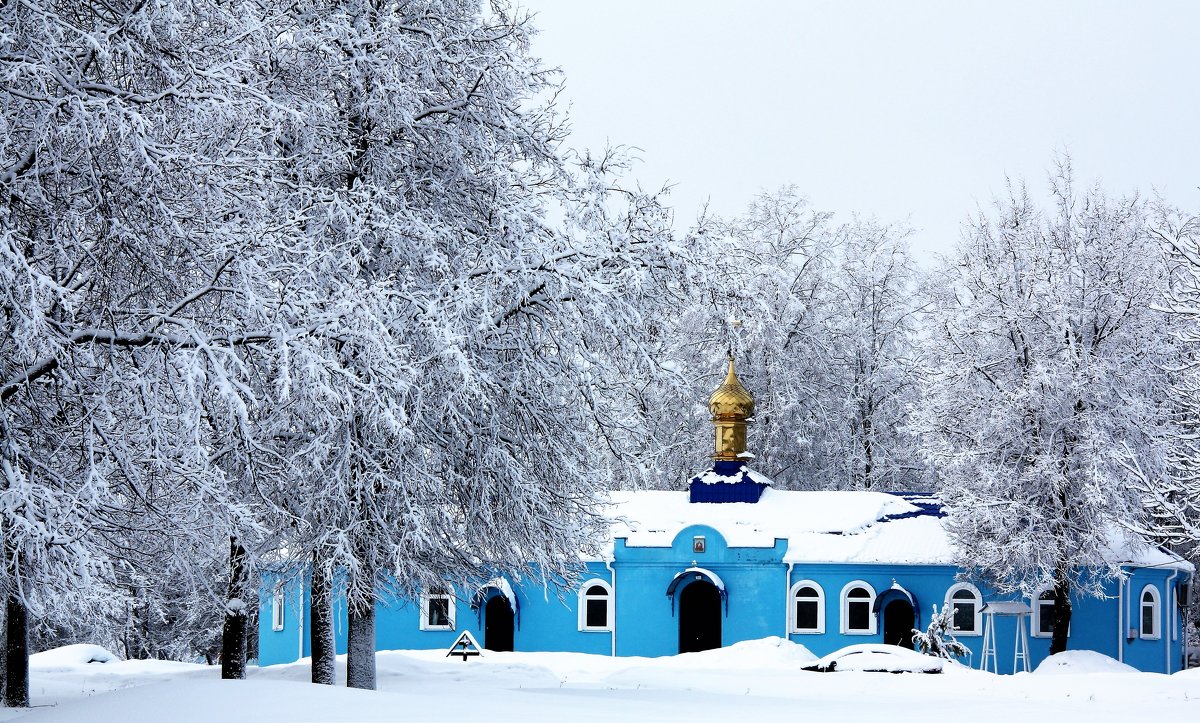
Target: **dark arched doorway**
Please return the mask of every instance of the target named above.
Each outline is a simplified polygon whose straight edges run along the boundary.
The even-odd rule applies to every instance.
[[[679,593],[679,653],[704,651],[721,647],[722,634],[721,597],[719,590],[715,585],[705,580],[696,580],[685,586]]]
[[[507,599],[502,595],[493,595],[486,603],[484,607],[484,647],[488,650],[504,652],[514,651],[514,613]]]
[[[883,640],[885,644],[897,645],[910,649],[914,649],[914,643],[912,637],[915,620],[914,611],[911,603],[903,599],[895,599],[887,604],[883,611]]]

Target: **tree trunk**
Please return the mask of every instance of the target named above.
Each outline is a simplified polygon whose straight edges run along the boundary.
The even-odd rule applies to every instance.
[[[309,614],[311,649],[311,678],[313,683],[327,685],[336,685],[334,630],[333,626],[331,574],[319,553],[314,553],[312,561],[311,601]]]
[[[1070,598],[1070,583],[1069,578],[1063,570],[1055,575],[1054,600],[1054,620],[1049,654],[1053,655],[1067,650],[1069,629],[1072,613]]]
[[[244,679],[246,675],[246,646],[247,612],[244,596],[248,575],[246,567],[245,550],[236,537],[230,536],[230,579],[222,633],[221,672],[222,679]]]
[[[348,607],[347,687],[374,690],[376,686],[375,631],[375,609],[372,599],[364,602],[352,602]]]
[[[10,589],[6,602],[5,617],[5,661],[4,704],[9,707],[29,707],[29,666],[27,606],[15,589]],[[8,584],[15,586],[15,580],[11,576]]]

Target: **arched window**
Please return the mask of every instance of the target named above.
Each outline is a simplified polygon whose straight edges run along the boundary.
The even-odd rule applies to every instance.
[[[284,629],[285,620],[284,616],[285,610],[285,602],[284,583],[281,581],[275,584],[273,591],[271,621],[272,619],[272,630],[279,631]]]
[[[978,588],[968,583],[958,583],[949,588],[946,595],[945,605],[950,606],[953,612],[953,626],[956,634],[969,636],[982,634],[981,613],[983,605],[982,596]]]
[[[793,584],[791,592],[791,624],[790,629],[792,633],[810,634],[825,633],[825,612],[824,595],[822,587],[813,580],[804,580]]]
[[[1143,588],[1140,598],[1140,620],[1139,629],[1140,637],[1144,639],[1159,639],[1161,635],[1160,620],[1160,599],[1158,590],[1153,585],[1148,585]]]
[[[876,596],[873,588],[868,584],[862,581],[855,581],[848,584],[843,588],[841,596],[841,630],[842,634],[859,635],[876,634],[876,618],[872,611],[872,607]]]
[[[579,591],[579,609],[578,629],[582,631],[610,631],[613,627],[613,610],[611,585],[603,580],[593,579],[584,582]]]
[[[1055,617],[1054,612],[1054,591],[1050,589],[1044,589],[1035,596],[1032,607],[1033,611],[1032,630],[1034,637],[1051,637],[1053,630]]]
[[[452,588],[448,585],[439,585],[429,589],[421,596],[421,607],[420,630],[455,630],[455,600]]]

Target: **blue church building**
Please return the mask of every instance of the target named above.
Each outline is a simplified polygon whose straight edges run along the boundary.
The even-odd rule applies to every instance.
[[[737,378],[731,358],[726,379],[708,401],[717,433],[713,467],[690,481],[689,490],[613,492],[610,497],[611,535],[604,555],[586,562],[578,587],[564,596],[529,579],[518,584],[499,577],[467,590],[446,586],[429,590],[418,599],[377,604],[377,650],[447,648],[466,630],[491,650],[564,651],[620,656],[661,656],[705,650],[775,635],[802,644],[819,656],[856,643],[882,643],[912,647],[911,631],[927,626],[934,608],[952,608],[956,638],[970,650],[969,664],[1004,673],[1034,667],[1049,654],[1053,599],[1049,587],[1027,599],[1015,600],[961,574],[938,501],[929,495],[841,491],[780,491],[746,465],[746,427],[753,414],[754,399]],[[1144,671],[1171,673],[1182,668],[1186,608],[1195,568],[1178,556],[1114,534],[1107,563],[1119,565],[1124,574],[1105,584],[1105,597],[1074,597],[1068,648],[1100,652]],[[260,593],[259,664],[289,663],[310,654],[307,583],[298,576],[283,577],[267,572]],[[338,653],[346,652],[345,604],[335,601],[335,639]],[[1026,657],[1017,655],[1024,640]]]

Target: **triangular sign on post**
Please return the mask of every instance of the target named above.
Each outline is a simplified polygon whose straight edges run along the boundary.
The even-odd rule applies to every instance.
[[[464,631],[457,639],[447,652],[447,657],[454,656],[461,656],[464,662],[471,656],[481,656],[481,648],[469,631]]]

